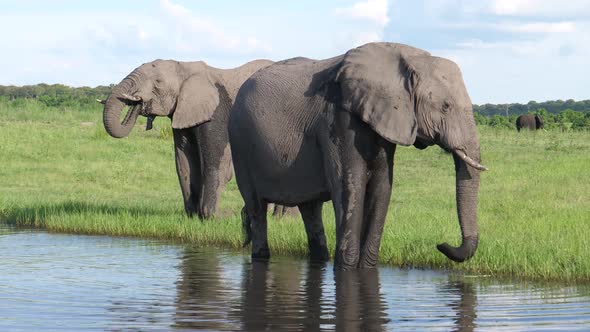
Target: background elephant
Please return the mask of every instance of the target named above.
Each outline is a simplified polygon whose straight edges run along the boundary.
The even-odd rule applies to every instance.
[[[391,193],[393,174],[393,162],[396,145],[414,145],[420,149],[436,144],[452,154],[455,163],[457,212],[462,233],[462,245],[456,248],[444,243],[437,248],[453,261],[461,262],[473,256],[478,244],[477,217],[477,200],[480,172],[486,168],[480,164],[480,149],[471,103],[458,66],[449,60],[433,56],[425,51],[401,44],[387,43],[371,43],[351,50],[343,55],[325,60],[298,58],[278,62],[257,72],[242,85],[231,113],[228,127],[237,182],[245,203],[247,219],[244,226],[251,228],[252,257],[267,259],[270,255],[267,242],[266,207],[269,202],[299,207],[305,224],[311,257],[324,259],[328,257],[321,215],[322,201],[332,200],[336,219],[336,239],[335,268],[372,267],[376,265],[383,227]]]
[[[535,130],[542,129],[544,125],[542,119],[542,118],[537,115],[529,114],[524,114],[526,115],[521,115],[516,119],[516,123],[517,131],[520,131],[522,127],[523,128],[531,130]]]
[[[129,135],[139,114],[148,117],[147,129],[151,129],[151,123],[155,116],[168,116],[172,120],[176,165],[186,213],[191,216],[196,213],[201,219],[211,217],[216,211],[219,197],[224,186],[232,177],[231,155],[228,142],[227,125],[230,109],[240,86],[255,71],[272,63],[267,60],[258,60],[247,63],[237,68],[224,70],[212,67],[203,62],[181,62],[170,60],[156,60],[144,64],[134,70],[116,86],[104,104],[103,120],[106,131],[113,137],[120,138]],[[129,106],[129,110],[121,123],[121,114],[124,106]]]

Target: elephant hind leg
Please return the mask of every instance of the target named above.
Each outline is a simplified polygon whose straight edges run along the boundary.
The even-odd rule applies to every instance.
[[[267,231],[267,203],[259,201],[254,204],[246,204],[246,210],[247,218],[250,223],[252,246],[252,258],[259,260],[266,260],[270,258],[270,251],[268,246]]]
[[[313,201],[304,203],[298,205],[299,210],[303,218],[308,240],[308,245],[310,256],[310,260],[315,261],[325,261],[329,260],[328,250],[322,220],[322,207],[323,203],[320,201]]]
[[[285,216],[291,216],[293,217],[297,216],[297,209],[295,208],[277,204],[270,204],[273,206],[269,207],[272,211],[272,213],[273,217],[278,218],[282,218]]]
[[[243,247],[247,246],[251,243],[252,239],[252,222],[249,216],[248,215],[246,207],[244,206],[241,211],[241,215],[242,227],[244,241],[243,243]]]

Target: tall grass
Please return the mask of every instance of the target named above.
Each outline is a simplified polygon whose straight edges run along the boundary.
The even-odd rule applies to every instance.
[[[471,261],[461,264],[451,262],[435,249],[436,243],[460,244],[460,232],[456,214],[454,169],[451,157],[435,146],[420,152],[413,148],[397,148],[394,187],[380,252],[381,264],[461,270],[476,273],[546,279],[590,281],[590,132],[520,132],[482,127],[480,133],[483,163],[491,170],[482,174],[479,207],[480,246],[476,255]],[[152,237],[241,249],[242,236],[239,215],[242,201],[234,181],[230,182],[223,193],[218,218],[203,222],[185,217],[176,173],[168,119],[157,119],[153,131],[144,131],[141,123],[126,139],[112,139],[103,131],[100,111],[51,112],[40,109],[16,111],[0,106],[0,220],[18,225],[41,227],[57,232]],[[302,223],[299,219],[274,220],[269,220],[269,241],[272,255],[306,255],[306,239]],[[324,220],[330,248],[335,246],[334,213],[330,203],[324,205]]]

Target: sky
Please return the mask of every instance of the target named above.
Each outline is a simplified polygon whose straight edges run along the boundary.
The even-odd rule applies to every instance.
[[[137,66],[158,58],[185,61],[203,60],[214,67],[231,68],[257,58],[278,60],[299,56],[321,59],[339,55],[354,47],[373,41],[399,42],[427,50],[434,55],[448,58],[459,64],[473,103],[505,103],[567,99],[590,99],[590,0],[299,0],[295,1],[263,0],[107,0],[95,1],[63,0],[0,0],[0,85],[21,85],[43,83],[61,83],[73,86],[93,86],[117,83]]]

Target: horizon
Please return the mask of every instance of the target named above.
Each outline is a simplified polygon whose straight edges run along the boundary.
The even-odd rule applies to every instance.
[[[316,3],[307,0],[295,3],[279,3],[263,0],[244,3],[216,3],[181,0],[121,1],[107,0],[97,3],[62,0],[49,2],[38,0],[3,0],[0,4],[0,25],[7,33],[4,38],[5,51],[0,54],[0,85],[62,84],[75,87],[117,84],[130,72],[141,64],[159,58],[183,61],[204,61],[213,66],[223,68],[235,67],[253,59],[264,58],[275,61],[300,56],[321,59],[339,55],[350,49],[371,41],[398,42],[424,49],[434,55],[451,59],[460,66],[473,104],[509,104],[572,99],[577,101],[590,99],[586,86],[590,72],[590,0],[572,0],[565,3],[552,0],[487,0],[475,2],[464,0],[420,0],[412,3],[386,0],[344,0]]]

